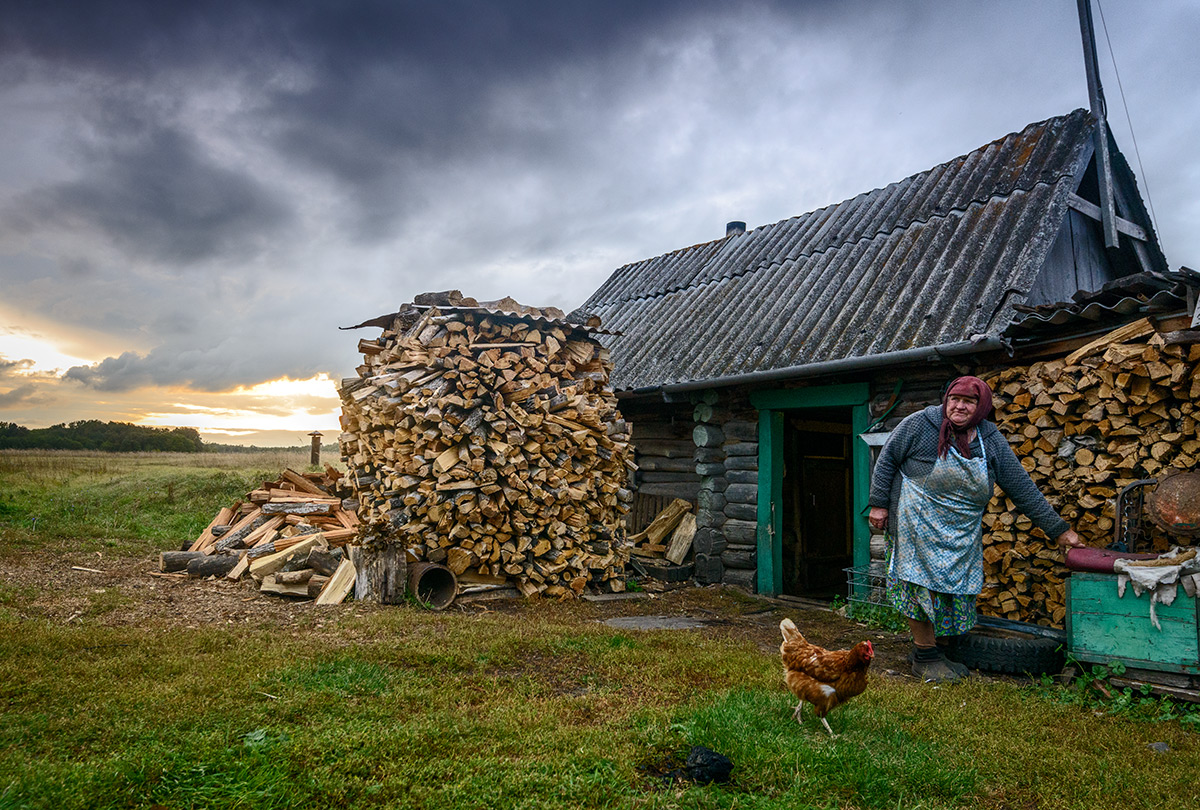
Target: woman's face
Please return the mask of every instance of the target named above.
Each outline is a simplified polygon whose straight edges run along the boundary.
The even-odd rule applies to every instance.
[[[947,417],[954,426],[961,429],[966,426],[974,415],[978,405],[978,398],[970,395],[950,394],[946,401],[946,407]]]

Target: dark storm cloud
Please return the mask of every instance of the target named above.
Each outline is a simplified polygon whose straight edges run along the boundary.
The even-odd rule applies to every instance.
[[[151,123],[136,127],[122,126],[120,138],[112,131],[112,142],[90,148],[89,172],[83,179],[33,191],[17,201],[18,214],[9,220],[26,231],[50,224],[73,230],[80,226],[101,232],[118,247],[142,257],[182,265],[212,256],[244,254],[290,220],[288,209],[255,181],[239,172],[213,164],[192,137],[183,132]]]
[[[338,226],[369,240],[390,235],[397,217],[423,205],[431,169],[456,156],[483,153],[562,163],[575,153],[580,112],[602,117],[606,94],[637,81],[638,65],[626,58],[646,38],[686,21],[734,14],[727,4],[709,0],[654,2],[565,3],[554,0],[411,2],[309,2],[277,1],[173,3],[127,2],[25,3],[0,14],[0,63],[10,70],[78,81],[87,86],[87,141],[79,147],[80,178],[35,192],[21,202],[33,216],[25,220],[93,228],[133,255],[182,264],[251,249],[250,237],[277,234],[290,220],[290,192],[255,180],[253,166],[224,166],[187,132],[187,118],[169,102],[215,85],[243,91],[254,99],[233,114],[242,130],[265,145],[271,156],[334,181],[356,205],[337,213]],[[544,82],[548,93],[579,91],[553,87],[556,75],[602,61],[612,87],[589,85],[590,105],[575,98],[546,98],[534,117],[494,103],[498,89],[530,82]],[[737,14],[770,2],[740,5]]]

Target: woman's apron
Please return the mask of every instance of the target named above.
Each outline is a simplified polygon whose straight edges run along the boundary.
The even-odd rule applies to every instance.
[[[984,449],[979,458],[966,459],[952,446],[946,456],[938,459],[929,475],[918,480],[903,475],[898,510],[897,536],[890,556],[888,572],[891,577],[923,586],[932,591],[950,594],[979,595],[983,584],[982,534],[982,516],[993,493]],[[979,446],[983,449],[984,441],[979,436]]]

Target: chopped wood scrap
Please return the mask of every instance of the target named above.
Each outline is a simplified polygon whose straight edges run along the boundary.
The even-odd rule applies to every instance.
[[[671,536],[665,556],[668,561],[677,565],[682,563],[690,550],[697,528],[696,518],[693,514],[687,513],[682,516]]]
[[[692,507],[691,502],[677,497],[658,514],[641,534],[647,543],[651,545],[658,545],[669,534],[673,531],[682,519],[684,515],[691,511]]]
[[[353,589],[356,577],[356,569],[349,559],[344,559],[333,576],[328,579],[315,599],[315,604],[322,605],[333,605],[342,603]]]
[[[222,508],[206,528],[188,548],[192,551],[198,551],[215,541],[216,536],[213,532],[217,526],[228,527],[240,503],[232,507],[228,507]]]
[[[1149,318],[1144,318],[1118,328],[1072,352],[1063,361],[1066,366],[1074,365],[1083,359],[1115,343],[1120,343],[1146,336],[1154,331],[1154,326]]]
[[[307,580],[300,583],[281,582],[279,578],[282,574],[268,574],[263,580],[260,586],[260,590],[265,593],[270,593],[308,598],[309,594],[309,588]]]
[[[280,570],[288,561],[301,555],[305,555],[319,543],[323,543],[323,536],[319,533],[305,536],[303,540],[287,548],[251,561],[249,567],[249,574],[257,579],[261,579]]]
[[[220,509],[208,526],[183,552],[163,552],[158,565],[165,571],[188,571],[192,577],[220,576],[235,582],[251,571],[258,586],[277,573],[284,575],[283,581],[272,578],[266,592],[304,596],[314,584],[321,588],[343,558],[341,550],[332,550],[330,546],[341,546],[352,540],[358,532],[356,516],[345,508],[354,504],[344,500],[345,491],[340,474],[329,465],[322,473],[302,473],[286,468],[278,480],[265,482],[241,501]],[[300,581],[284,567],[301,562],[316,547],[324,553],[318,560],[328,566],[327,573],[303,575]]]

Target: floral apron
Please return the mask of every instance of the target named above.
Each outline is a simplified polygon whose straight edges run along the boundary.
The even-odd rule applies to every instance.
[[[982,516],[993,493],[984,449],[979,458],[964,459],[952,446],[945,457],[938,459],[929,475],[919,480],[903,476],[898,511],[897,535],[889,552],[888,577],[922,586],[932,592],[978,596],[983,584],[982,535]],[[984,444],[980,436],[979,447]]]

